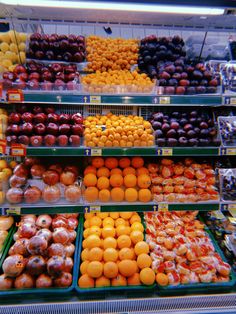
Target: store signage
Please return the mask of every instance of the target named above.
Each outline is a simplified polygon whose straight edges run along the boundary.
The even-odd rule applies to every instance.
[[[18,89],[14,89],[16,90],[8,90],[7,93],[7,101],[10,102],[22,102],[24,99],[23,91]]]
[[[19,207],[8,207],[6,208],[2,208],[2,216],[15,215],[21,215],[21,208]]]
[[[219,155],[223,156],[226,155],[232,155],[230,156],[236,155],[236,148],[220,148],[219,151]]]
[[[156,155],[161,156],[172,156],[173,154],[173,149],[167,148],[162,148],[164,149],[158,148],[156,151]]]
[[[10,151],[10,155],[16,157],[22,157],[26,156],[26,147],[22,144],[12,144],[11,147]]]
[[[86,148],[84,151],[84,155],[87,156],[102,156],[102,149],[99,149],[95,148],[97,149]]]

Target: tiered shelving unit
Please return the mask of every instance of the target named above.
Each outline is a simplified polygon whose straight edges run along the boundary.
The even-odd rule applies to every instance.
[[[236,32],[235,18],[233,14],[234,10],[230,11],[225,9],[225,15],[214,17],[210,16],[206,18],[193,15],[171,15],[171,23],[168,14],[123,12],[113,12],[111,22],[106,11],[100,10],[96,11],[85,9],[78,10],[51,8],[42,8],[35,6],[21,6],[17,7],[0,1],[0,11],[4,22],[10,22],[13,26],[17,25],[23,30],[30,29],[34,31],[42,25],[48,30],[64,27],[71,31],[78,29],[86,35],[91,31],[100,34],[102,26],[110,26],[122,36],[125,32],[144,35],[153,31],[167,34],[192,31],[205,32]],[[203,295],[168,298],[160,298],[155,295],[140,296],[141,300],[135,295],[112,295],[104,293],[102,300],[98,301],[96,296],[91,296],[92,301],[81,301],[79,297],[73,294],[61,297],[37,296],[37,290],[34,296],[12,299],[0,296],[0,313],[51,313],[108,313],[112,312],[127,313],[149,312],[170,313],[236,313],[236,293],[216,295]],[[92,95],[76,93],[68,93],[24,92],[24,98],[22,102],[14,103],[15,107],[22,103],[31,104],[54,104],[72,109],[74,105],[86,110],[95,106],[109,106],[109,108],[120,106],[124,108],[128,106],[137,108],[138,113],[142,107],[163,107],[187,107],[192,106],[209,107],[232,106],[236,105],[236,96],[219,94],[213,95],[188,95],[184,96],[160,95],[139,96],[131,95]],[[27,147],[26,156],[52,157],[63,156],[83,157],[96,156],[147,156],[151,157],[168,156],[176,157],[181,156],[209,157],[230,156],[236,155],[236,147],[229,148],[219,147],[171,147],[162,148],[158,147],[136,148],[89,148],[81,146],[77,148],[69,148]],[[203,211],[216,210],[224,210],[228,208],[236,208],[236,202],[219,202],[209,203],[198,203],[158,204],[154,203],[142,204],[138,203],[131,205],[127,203],[117,204],[88,204],[70,205],[58,204],[53,208],[44,204],[32,206],[21,205],[14,207],[7,205],[1,205],[1,215],[39,214],[48,213],[52,214],[69,212],[76,213],[119,211],[136,211],[197,210]],[[3,95],[0,103],[6,106],[10,104]],[[77,16],[81,16],[82,20],[78,21]],[[2,159],[10,155],[1,155]],[[60,19],[63,13],[64,18]]]

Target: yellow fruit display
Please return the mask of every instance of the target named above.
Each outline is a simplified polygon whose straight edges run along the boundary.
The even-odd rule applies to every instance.
[[[80,275],[78,281],[79,288],[106,287],[114,286],[139,285],[145,284],[149,285],[153,283],[153,273],[155,281],[155,274],[150,267],[152,261],[149,255],[149,245],[143,240],[144,236],[144,229],[138,218],[139,214],[135,212],[122,212],[118,213],[101,213],[85,214],[83,237],[84,248],[81,253]],[[132,240],[130,235],[132,230]],[[87,234],[87,229],[90,232]]]
[[[92,74],[88,74],[81,79],[83,86],[85,92],[94,93],[120,93],[118,94],[127,93],[151,93],[154,86],[154,82],[144,73],[139,73],[136,71],[131,72],[127,70],[110,70],[107,72],[102,72],[98,71]]]
[[[91,35],[87,37],[86,44],[86,48],[88,64],[88,70],[92,70],[95,71],[99,70],[103,72],[110,70],[121,70],[125,69],[130,70],[131,66],[137,63],[138,55],[138,39],[109,38],[105,38],[98,36]]]
[[[106,116],[100,115],[93,116],[89,116],[84,120],[85,129],[84,133],[85,145],[89,147],[145,147],[154,145],[154,137],[152,128],[150,122],[146,121],[143,117],[132,115],[127,116],[123,115],[116,115],[109,112]],[[124,161],[122,161],[120,166],[123,171],[131,166]],[[105,168],[107,168],[110,170],[118,167],[118,163],[116,166],[111,168],[105,165]],[[140,176],[145,176],[143,168]],[[116,173],[112,173],[118,175],[117,169]],[[129,166],[125,167],[126,163]],[[137,162],[138,167],[136,168],[140,168]]]
[[[2,33],[0,33],[0,72],[8,71],[13,71],[15,66],[20,63],[22,64],[25,63],[26,59],[26,45],[27,37],[28,37],[26,33],[21,33],[14,30],[10,30],[10,31]]]

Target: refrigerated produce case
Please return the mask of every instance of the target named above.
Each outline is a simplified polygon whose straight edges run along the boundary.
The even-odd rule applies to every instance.
[[[52,105],[58,114],[63,113],[71,115],[80,112],[84,119],[96,115],[106,116],[110,112],[117,115],[135,115],[140,116],[147,121],[151,121],[152,114],[159,112],[172,113],[177,110],[184,113],[196,110],[202,113],[207,111],[212,113],[217,131],[215,135],[214,145],[191,146],[158,146],[154,144],[148,147],[89,147],[83,139],[79,146],[28,146],[14,145],[10,148],[1,142],[2,158],[9,162],[12,158],[18,162],[23,161],[26,156],[39,157],[43,163],[47,164],[57,159],[64,163],[75,162],[85,168],[93,156],[112,157],[126,157],[143,156],[146,163],[159,162],[161,157],[178,161],[191,157],[201,164],[207,162],[213,164],[218,177],[218,168],[235,168],[236,147],[223,145],[220,141],[222,134],[216,118],[225,120],[224,116],[234,116],[235,95],[233,89],[225,94],[221,81],[215,93],[181,95],[165,94],[162,87],[157,86],[145,93],[133,93],[129,88],[116,86],[116,93],[102,93],[97,85],[91,93],[76,82],[71,90],[45,90],[28,88],[18,91],[19,85],[13,85],[9,91],[2,90],[1,108],[6,108],[8,113],[15,112],[24,104],[32,109],[36,104],[45,108]],[[213,59],[229,61],[228,38],[235,34],[235,9],[231,7],[220,8],[216,15],[206,6],[210,11],[197,15],[192,12],[184,14],[172,13],[159,13],[149,9],[145,6],[135,12],[132,8],[110,12],[103,9],[73,8],[73,4],[64,2],[62,7],[17,4],[0,1],[1,21],[10,25],[10,29],[21,33],[74,34],[87,37],[91,35],[142,39],[154,34],[159,37],[179,35],[185,39],[187,56],[191,59],[200,62]],[[231,285],[226,284],[227,294],[223,285],[215,289],[205,286],[201,289],[185,289],[174,293],[164,293],[160,293],[158,287],[141,290],[129,287],[125,291],[113,289],[96,292],[92,290],[81,294],[76,281],[77,280],[80,256],[75,256],[75,272],[72,286],[74,290],[58,294],[56,291],[49,295],[44,291],[23,291],[23,294],[4,291],[0,297],[0,312],[4,313],[58,313],[149,313],[236,313],[235,276],[231,276]],[[208,211],[235,211],[235,199],[225,200],[220,196],[214,200],[178,202],[178,198],[171,201],[153,200],[145,203],[139,202],[106,202],[97,201],[90,203],[83,197],[74,204],[61,199],[55,205],[40,201],[32,205],[24,202],[13,204],[2,202],[1,209],[2,215],[24,215],[28,214],[39,215],[43,214],[78,213],[83,214],[93,212],[145,212],[189,210],[197,210],[206,217]],[[86,72],[84,59],[77,64],[77,72]],[[82,225],[80,225],[77,241],[76,254],[79,249],[78,242],[82,245]],[[78,182],[82,195],[85,189],[83,178],[79,178]],[[213,70],[218,70],[216,61],[208,62]],[[22,47],[24,52],[30,44],[28,39]],[[23,61],[25,55],[21,54],[19,61]],[[220,75],[218,71],[215,76],[219,79]],[[109,1],[104,5],[109,8]],[[45,61],[46,66],[52,61]],[[9,246],[4,255],[7,256]],[[235,80],[231,78],[231,83],[227,87]]]

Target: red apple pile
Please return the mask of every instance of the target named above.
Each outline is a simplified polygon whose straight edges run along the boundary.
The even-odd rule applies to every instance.
[[[3,79],[2,81],[4,89],[15,88],[21,89],[40,90],[50,91],[53,90],[74,90],[78,89],[79,83],[79,73],[75,64],[70,64],[52,63],[49,65],[45,65],[41,63],[33,61],[29,61],[25,66],[21,65],[16,66],[13,71],[7,71],[3,73]]]
[[[30,36],[29,47],[27,53],[27,57],[31,59],[63,61],[70,62],[74,62],[79,63],[85,61],[85,40],[84,36],[78,36],[71,34],[67,36],[62,34],[61,35],[55,34],[43,34],[35,33]]]
[[[75,147],[80,146],[81,140],[83,133],[83,116],[79,113],[69,114],[63,113],[57,114],[54,107],[50,106],[43,108],[39,106],[34,106],[31,111],[24,105],[19,105],[17,108],[17,112],[13,112],[9,115],[8,126],[6,132],[8,145],[19,143],[27,146],[30,145],[35,147],[39,147],[44,145],[50,147],[58,146],[63,147],[70,145]]]
[[[181,95],[186,94],[190,95],[195,94],[216,93],[219,83],[217,79],[211,71],[207,69],[203,63],[191,64],[188,61],[186,57],[186,52],[184,47],[185,43],[181,37],[177,35],[173,37],[158,37],[154,35],[150,35],[141,40],[138,62],[139,69],[143,72],[148,74],[153,80],[153,78],[158,79],[159,91],[160,94],[176,94]]]
[[[8,257],[4,261],[2,267],[3,273],[0,277],[0,290],[5,290],[13,288],[17,289],[34,288],[41,288],[60,287],[65,288],[71,286],[72,282],[72,273],[74,264],[73,257],[75,249],[74,243],[77,235],[75,230],[78,225],[78,214],[60,214],[53,217],[49,215],[41,215],[37,217],[34,215],[26,215],[21,217],[18,230],[13,237],[15,242],[11,247],[8,253]]]
[[[26,157],[24,162],[16,166],[11,177],[10,176],[9,183],[10,187],[6,194],[7,201],[11,204],[18,204],[24,202],[28,204],[35,204],[42,200],[48,203],[55,203],[64,198],[66,202],[76,203],[81,199],[81,189],[78,183],[78,178],[79,172],[77,167],[73,165],[62,166],[61,164],[52,164],[46,167],[43,164],[38,158]]]

